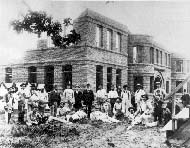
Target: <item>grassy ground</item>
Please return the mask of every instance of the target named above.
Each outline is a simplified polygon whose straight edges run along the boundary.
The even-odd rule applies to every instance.
[[[4,116],[2,113],[0,116],[0,148],[7,148],[11,147],[16,148],[57,148],[107,148],[111,147],[122,148],[165,148],[169,147],[165,144],[165,140],[164,133],[159,132],[160,128],[158,127],[150,128],[146,128],[140,125],[135,127],[128,131],[127,129],[128,125],[127,120],[120,123],[104,123],[100,121],[95,121],[85,120],[80,123],[76,123],[70,126],[70,130],[67,130],[66,125],[60,125],[53,128],[58,128],[58,132],[62,130],[62,135],[58,134],[58,135],[52,133],[48,135],[46,134],[36,134],[32,136],[29,136],[29,132],[24,135],[19,137],[15,137],[11,134],[11,130],[12,126],[14,126],[13,122],[9,125],[5,124],[4,120]],[[15,114],[12,120],[16,120]],[[41,130],[41,128],[38,129]]]

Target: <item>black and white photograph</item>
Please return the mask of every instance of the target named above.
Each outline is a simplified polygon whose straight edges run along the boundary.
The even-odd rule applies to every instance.
[[[108,1],[104,0],[94,1],[87,0],[83,1],[57,0],[0,0],[0,148],[190,148],[190,36],[190,1],[116,1]]]

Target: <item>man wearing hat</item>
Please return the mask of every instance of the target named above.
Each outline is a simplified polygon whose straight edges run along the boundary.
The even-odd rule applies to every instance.
[[[75,102],[74,96],[74,92],[71,88],[71,84],[67,84],[67,88],[64,90],[63,94],[64,102],[67,102],[69,105],[70,110],[73,106]]]
[[[76,110],[77,112],[82,106],[82,102],[81,104],[82,98],[82,92],[80,91],[80,87],[77,83],[74,93],[75,102],[74,107]]]
[[[108,94],[108,99],[110,99],[111,109],[113,115],[113,111],[114,105],[118,97],[119,97],[117,92],[118,91],[114,90],[114,84],[113,86],[112,84],[111,89]]]
[[[100,112],[103,106],[103,102],[104,103],[107,97],[107,94],[105,89],[103,89],[102,85],[100,85],[96,95],[97,104],[99,105]]]
[[[61,100],[60,94],[58,92],[57,85],[54,85],[53,89],[54,87],[53,91],[50,92],[49,97],[48,104],[50,108],[51,114],[51,115],[55,117],[57,113],[57,108],[60,104]]]
[[[25,109],[25,101],[26,103],[25,99],[26,95],[25,94],[25,90],[24,89],[26,88],[26,84],[23,83],[20,85],[21,89],[19,93],[18,92],[19,97],[18,102],[18,122],[23,123],[24,123],[24,119]]]
[[[126,83],[123,87],[123,91],[121,92],[122,104],[122,111],[126,117],[127,115],[128,117],[129,113],[128,108],[132,106],[131,103],[131,94],[129,90],[127,90],[128,86]]]
[[[163,102],[166,95],[166,94],[165,90],[161,88],[160,83],[161,82],[156,82],[156,89],[154,91],[154,96],[153,94],[154,100],[154,121],[159,121],[160,125],[162,122],[163,111],[162,106]]]
[[[142,85],[141,84],[137,84],[136,88],[137,87],[136,93],[135,91],[135,101],[137,109],[138,111],[140,108],[141,100],[141,96],[145,94],[145,91],[142,89]]]
[[[92,90],[91,91],[91,87],[90,84],[87,84],[86,89],[83,91],[83,95],[84,105],[86,105],[86,112],[89,119],[90,117],[91,110],[92,108],[92,104],[94,100],[94,94]]]

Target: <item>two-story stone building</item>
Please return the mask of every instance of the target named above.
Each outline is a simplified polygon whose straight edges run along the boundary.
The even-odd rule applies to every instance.
[[[108,91],[112,84],[117,85],[122,85],[128,82],[128,63],[127,58],[128,36],[128,32],[129,32],[127,27],[115,21],[101,15],[97,13],[87,9],[74,21],[74,28],[81,36],[81,42],[77,46],[73,46],[65,49],[50,48],[33,50],[27,51],[25,57],[22,62],[17,64],[13,64],[8,67],[3,67],[2,71],[6,71],[1,77],[2,81],[6,80],[6,82],[23,82],[28,81],[31,83],[46,83],[48,91],[52,89],[53,84],[57,84],[60,90],[65,89],[66,85],[70,83],[74,86],[78,83],[83,89],[88,82],[92,85],[93,90],[96,90],[101,83]],[[12,78],[9,76],[12,75]]]
[[[179,77],[174,73],[172,73],[175,66],[174,64],[177,58],[172,57],[172,65],[171,61],[172,54],[156,43],[151,36],[147,35],[132,34],[126,26],[106,17],[88,9],[87,9],[75,20],[73,27],[81,36],[81,42],[77,45],[65,49],[55,48],[43,48],[27,51],[22,62],[12,64],[1,67],[0,81],[11,82],[23,82],[28,81],[31,83],[43,83],[47,85],[48,91],[52,89],[53,84],[58,85],[59,90],[65,89],[66,85],[70,82],[74,88],[78,83],[83,89],[88,82],[92,85],[92,88],[95,92],[101,83],[105,89],[110,90],[110,86],[113,84],[116,86],[120,85],[122,86],[127,83],[132,91],[135,91],[135,87],[137,83],[141,83],[147,93],[153,93],[155,82],[160,81],[162,85],[166,90],[166,92],[170,92],[172,87],[177,83],[177,79],[182,81],[181,74]]]
[[[154,87],[155,89],[155,82],[159,81],[160,82],[161,82],[162,87],[166,89],[167,93],[171,90],[171,65],[170,52],[166,50],[160,46],[154,41],[152,36],[147,35],[131,34],[130,36],[129,34],[128,59],[128,64],[129,68],[128,75],[129,86],[131,86],[131,90],[135,90],[135,87],[137,83],[138,83],[142,84],[147,93],[153,93]]]

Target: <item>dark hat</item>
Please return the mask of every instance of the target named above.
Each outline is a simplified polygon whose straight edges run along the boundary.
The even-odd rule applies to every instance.
[[[76,86],[76,88],[80,88],[79,84],[76,84],[75,88]]]
[[[123,100],[119,97],[115,100],[119,99],[119,103],[120,102]]]
[[[128,110],[130,113],[130,110],[135,110],[135,108],[133,107],[129,107]]]
[[[143,94],[145,95],[141,95],[142,98],[148,100],[149,98],[148,99],[148,94]]]
[[[122,88],[125,88],[129,86],[126,84],[122,86],[124,87]]]
[[[27,84],[23,83],[19,86],[22,87],[26,87],[26,85]]]

